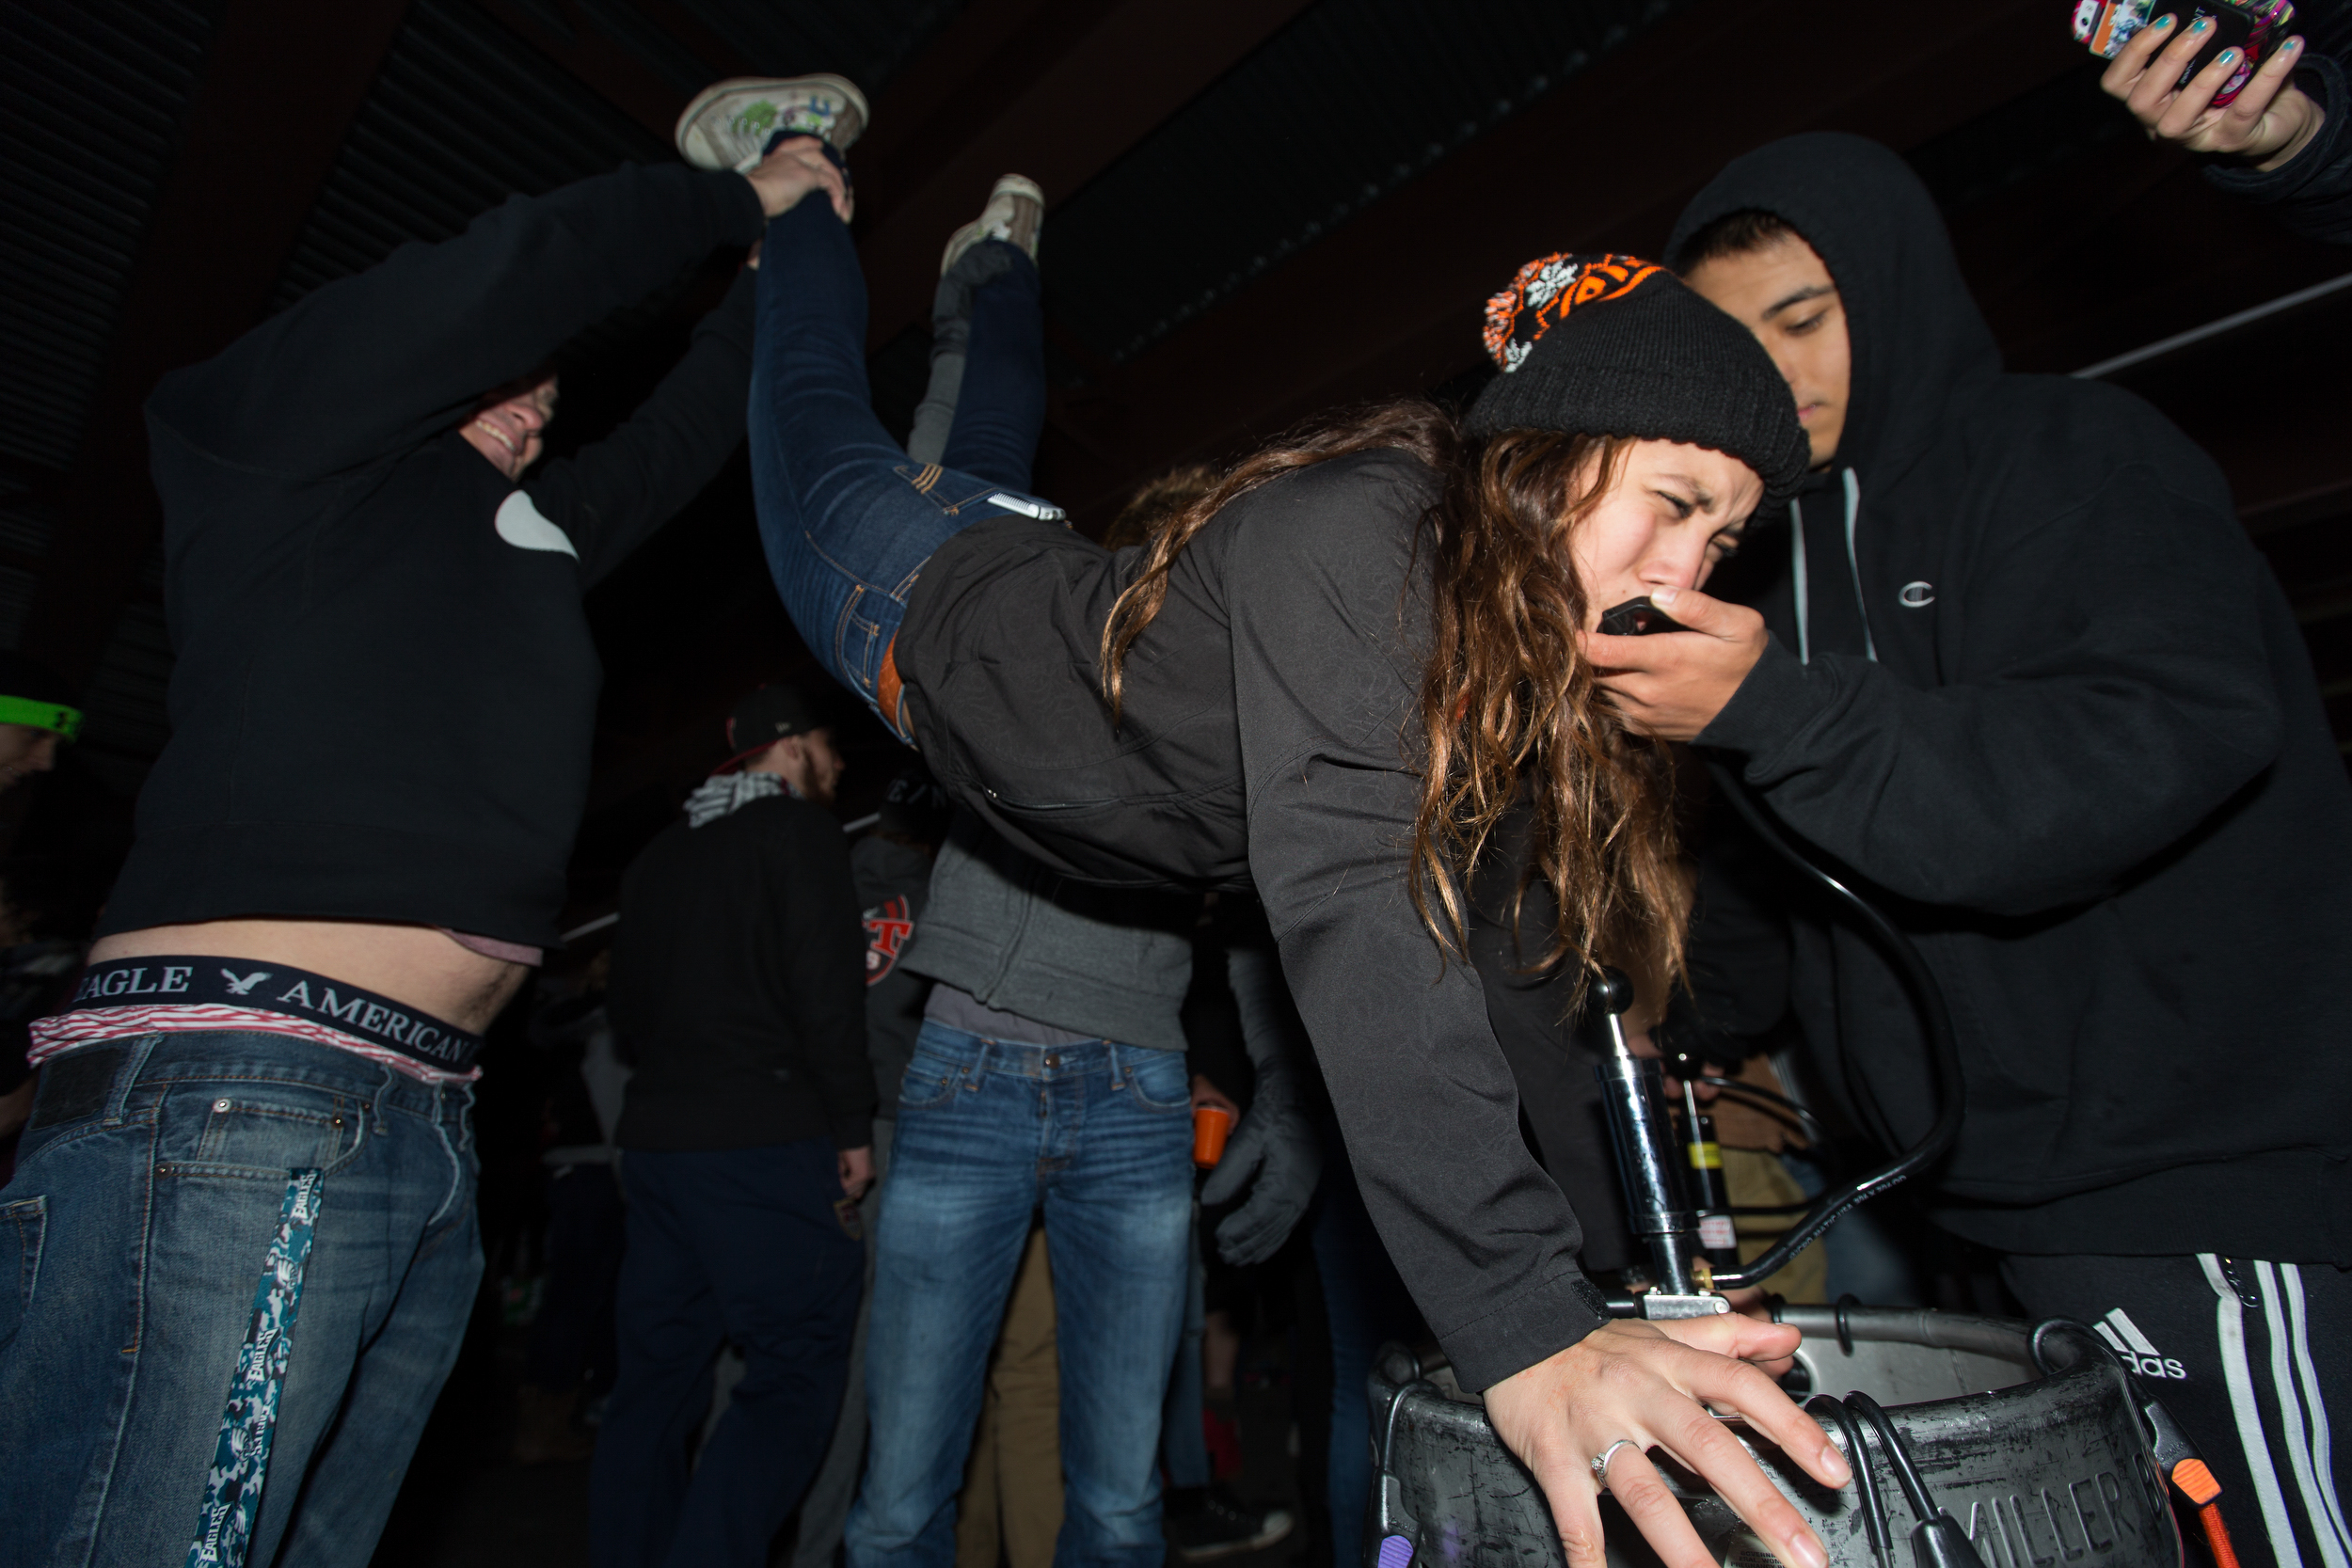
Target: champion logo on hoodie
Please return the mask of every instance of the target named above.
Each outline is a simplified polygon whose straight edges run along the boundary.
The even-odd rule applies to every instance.
[[[2175,1358],[2164,1357],[2120,1307],[2109,1311],[2094,1326],[2099,1335],[2142,1376],[2159,1379],[2186,1380],[2188,1375],[2182,1362]]]

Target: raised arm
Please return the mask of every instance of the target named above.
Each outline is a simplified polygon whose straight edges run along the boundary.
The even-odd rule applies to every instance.
[[[646,401],[607,437],[527,477],[524,485],[539,513],[560,527],[578,551],[583,586],[596,581],[702,490],[743,437],[750,378],[754,276],[748,269],[738,276],[723,300],[697,325],[688,352]]]
[[[2164,15],[2133,38],[2102,73],[2102,88],[2123,103],[2152,138],[2171,142],[2205,158],[2204,177],[2224,191],[2272,211],[2288,228],[2318,241],[2352,245],[2352,134],[2347,134],[2348,103],[2343,58],[2352,40],[2352,14],[2340,5],[2311,19],[2310,37],[2292,37],[2265,62],[2230,103],[2217,107],[2212,101],[2243,67],[2234,57],[2216,60],[2185,83],[2182,76],[2210,37],[2199,26],[2183,33],[2179,15]]]
[[[321,287],[209,361],[167,375],[149,404],[151,417],[212,457],[288,480],[323,478],[411,445],[455,422],[482,393],[532,372],[580,330],[668,283],[720,245],[749,245],[760,237],[764,221],[760,196],[745,177],[670,166],[628,166],[534,198],[515,198],[475,219],[463,235],[438,245],[408,244],[370,271]]]

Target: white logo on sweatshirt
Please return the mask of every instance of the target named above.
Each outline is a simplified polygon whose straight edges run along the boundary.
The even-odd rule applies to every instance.
[[[2094,1325],[2097,1331],[2141,1376],[2159,1379],[2186,1380],[2188,1375],[2179,1359],[2164,1357],[2121,1307],[2113,1308]]]
[[[522,549],[561,552],[578,559],[578,552],[564,531],[539,512],[527,493],[518,489],[508,496],[497,513],[495,525],[498,535],[508,544]]]
[[[1914,609],[1923,608],[1933,603],[1935,599],[1933,585],[1923,580],[1915,580],[1905,585],[1899,591],[1898,599],[1904,607]]]

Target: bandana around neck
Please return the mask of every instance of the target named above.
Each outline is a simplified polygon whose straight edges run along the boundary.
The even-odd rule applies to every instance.
[[[698,828],[735,812],[754,800],[782,795],[800,796],[781,777],[773,773],[748,771],[710,776],[689,796],[685,803],[690,828]]]

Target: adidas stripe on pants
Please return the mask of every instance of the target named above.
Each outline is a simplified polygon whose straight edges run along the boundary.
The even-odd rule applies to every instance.
[[[2143,1388],[2161,1401],[2199,1447],[2223,1489],[2218,1502],[2243,1568],[2352,1568],[2352,1529],[2347,1528],[2345,1497],[2352,1493],[2352,1273],[2328,1264],[2286,1264],[2204,1255],[2161,1258],[2009,1256],[2003,1262],[2004,1278],[2033,1317],[2065,1316],[2089,1324],[2138,1369]]]

